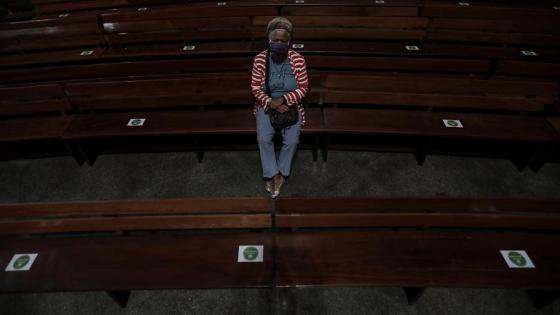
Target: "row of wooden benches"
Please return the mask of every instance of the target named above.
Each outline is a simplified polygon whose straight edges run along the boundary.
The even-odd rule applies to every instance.
[[[349,105],[361,107],[370,106],[397,108],[409,108],[434,110],[496,112],[514,114],[535,114],[547,116],[557,116],[560,111],[560,81],[549,80],[490,79],[443,75],[366,74],[348,71],[309,71],[310,90],[305,100],[306,105]],[[6,118],[45,113],[71,114],[72,113],[166,109],[231,108],[245,108],[254,102],[250,90],[250,76],[248,72],[176,74],[172,75],[155,75],[144,77],[69,81],[58,83],[23,84],[0,88],[0,117]],[[226,60],[234,67],[242,66],[241,59]],[[182,66],[187,67],[193,63],[189,61]],[[205,60],[206,66],[213,60]]]
[[[482,1],[477,0],[461,2],[448,1],[414,0],[379,0],[374,2],[366,0],[349,0],[345,1],[329,0],[293,0],[221,1],[195,0],[197,1],[175,0],[94,0],[75,2],[64,0],[58,1],[32,0],[38,14],[55,14],[64,13],[103,12],[111,10],[126,10],[130,7],[141,6],[152,7],[150,6],[173,5],[179,4],[199,7],[211,5],[215,7],[244,6],[256,5],[261,6],[281,6],[283,10],[289,11],[303,7],[299,12],[309,12],[317,6],[332,6],[343,8],[340,13],[351,13],[355,15],[373,15],[394,12],[401,14],[405,12],[416,15],[418,11],[416,7],[426,8],[425,16],[433,16],[450,15],[460,17],[476,16],[481,17],[494,17],[498,11],[502,16],[516,18],[531,16],[552,16],[548,9],[558,6],[558,1],[542,0],[532,1],[516,0]]]
[[[510,159],[520,171],[528,166],[536,172],[544,163],[557,161],[560,141],[560,118],[553,118],[482,114],[339,108],[311,109],[307,109],[307,124],[303,131],[302,148],[311,148],[315,161],[320,148],[326,162],[328,149],[363,149],[379,151],[413,152],[418,163],[423,164],[427,154],[441,154],[485,156]],[[100,153],[161,150],[194,150],[201,163],[205,150],[218,149],[255,149],[255,122],[249,109],[237,110],[141,112],[49,117],[7,120],[0,125],[3,159],[54,154],[72,154],[80,165],[87,161],[91,166]]]
[[[52,61],[60,60],[71,61],[97,59],[103,51],[105,57],[131,56],[139,53],[148,54],[157,52],[198,54],[214,47],[214,51],[227,51],[207,42],[230,40],[244,42],[242,47],[230,47],[229,51],[246,51],[253,40],[263,41],[265,37],[263,30],[270,18],[278,14],[277,8],[264,6],[234,7],[176,6],[129,12],[118,12],[103,14],[54,17],[43,17],[24,22],[9,22],[0,24],[0,36],[5,42],[0,51],[5,54],[9,53],[2,66],[30,64],[29,58],[47,57],[44,53],[27,55],[30,51],[63,50],[56,56],[50,57]],[[340,50],[347,52],[352,50],[353,41],[377,41],[402,42],[399,52],[405,47],[417,47],[409,49],[410,54],[424,54],[422,44],[449,44],[473,46],[479,49],[493,50],[495,54],[505,45],[516,45],[514,59],[523,57],[535,61],[549,61],[558,55],[558,17],[560,10],[549,9],[553,12],[549,18],[539,17],[521,23],[517,18],[508,20],[498,15],[492,19],[488,17],[477,19],[453,18],[453,14],[445,17],[425,17],[397,16],[393,13],[386,16],[363,16],[341,15],[341,7],[324,7],[323,12],[312,15],[293,13],[284,14],[297,25],[296,40],[301,42],[295,45],[306,52],[314,51],[303,48],[315,41],[350,41],[349,43],[339,42]],[[79,57],[72,58],[71,50],[81,49]],[[365,46],[355,52],[368,53]],[[507,56],[508,51],[500,51]],[[449,50],[450,56],[456,56]]]
[[[281,198],[272,205],[268,199],[248,197],[244,198],[199,198],[191,199],[11,204],[0,205],[0,265],[9,266],[15,255],[26,256],[15,267],[29,271],[3,272],[0,276],[0,292],[32,292],[97,290],[106,291],[124,306],[131,290],[148,289],[332,286],[396,286],[404,288],[411,303],[428,287],[461,287],[527,289],[539,307],[551,301],[559,294],[560,257],[558,228],[560,221],[558,200],[512,199],[418,198],[294,198]],[[520,255],[523,250],[536,268],[508,268],[508,257],[501,254],[506,249]],[[515,260],[517,267],[530,267],[528,261]]]

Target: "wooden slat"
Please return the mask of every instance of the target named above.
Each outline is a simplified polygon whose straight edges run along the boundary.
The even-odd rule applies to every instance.
[[[314,55],[305,56],[307,69],[324,69],[349,70],[356,71],[363,70],[367,71],[372,70],[418,71],[425,72],[453,72],[476,73],[487,73],[490,68],[490,62],[485,60],[453,59],[421,58],[393,57],[342,56]]]
[[[216,110],[201,112],[140,112],[116,114],[107,114],[91,116],[81,116],[74,118],[70,126],[65,133],[65,139],[77,139],[122,137],[163,136],[197,134],[255,134],[255,121],[251,108],[246,110],[232,110],[222,111]],[[319,109],[306,109],[306,116],[307,124],[303,129],[308,132],[318,132],[322,131],[320,123],[321,115]],[[126,127],[130,118],[147,118],[143,127]]]
[[[390,232],[341,232],[302,232],[284,233],[277,236],[276,245],[277,282],[279,286],[390,286],[413,287],[475,287],[537,289],[560,289],[560,266],[557,262],[560,258],[560,250],[554,245],[560,241],[558,234],[546,234],[510,232],[506,234],[491,232],[418,232],[414,231]],[[509,269],[501,255],[499,250],[522,250],[526,250],[536,269]]]
[[[233,74],[211,74],[205,75],[201,74],[192,77],[167,79],[147,80],[70,83],[65,86],[70,95],[70,98],[79,110],[98,109],[144,108],[198,106],[203,105],[231,105],[250,104],[254,99],[249,89],[250,83],[249,74],[231,73]]]
[[[350,109],[333,109],[328,108],[324,109],[325,117],[325,126],[326,132],[345,134],[362,134],[424,136],[429,136],[453,139],[501,140],[520,141],[553,142],[558,142],[557,135],[542,117],[529,117],[494,115],[469,114],[434,112],[397,111]],[[460,120],[465,128],[446,128],[442,119]]]
[[[14,253],[39,253],[30,271],[24,273],[18,272],[4,272],[0,277],[0,292],[42,291],[120,290],[150,289],[266,287],[272,284],[272,244],[270,236],[259,233],[216,233],[206,235],[160,236],[38,239],[32,240],[0,240],[0,262],[6,266]],[[239,245],[264,245],[263,263],[237,263]]]
[[[0,88],[0,116],[9,115],[27,114],[53,112],[61,112],[73,109],[65,97],[64,92],[61,85],[55,84],[46,84],[40,85],[13,87]]]
[[[65,202],[17,203],[0,205],[0,220],[9,220],[41,217],[46,218],[73,217],[104,216],[143,215],[172,214],[245,214],[267,213],[270,206],[270,201],[264,198],[247,197],[227,198],[222,199],[216,198],[201,198],[168,199],[162,200],[121,200],[99,201]]]
[[[499,199],[431,198],[384,198],[380,197],[358,198],[341,197],[335,198],[293,198],[281,198],[276,202],[277,226],[284,228],[299,228],[303,227],[322,228],[351,227],[420,227],[489,228],[544,229],[558,230],[560,226],[560,200],[510,199],[503,198]]]
[[[524,4],[520,5],[471,2],[469,6],[460,6],[459,2],[449,1],[428,1],[425,5],[422,11],[422,16],[430,17],[463,18],[477,18],[500,19],[513,19],[517,18],[521,19],[532,18],[557,18],[560,14],[558,10],[554,10],[552,4],[542,5],[530,5]]]
[[[11,68],[35,65],[45,64],[66,63],[73,62],[75,63],[86,62],[98,59],[106,48],[101,48],[89,47],[81,49],[39,53],[33,53],[21,55],[13,55],[3,56],[0,60],[0,67],[7,68]],[[94,52],[89,55],[80,55],[84,51],[90,51],[90,50]],[[84,43],[85,46],[95,45],[94,43],[87,40],[87,45]]]
[[[64,132],[69,125],[71,120],[71,118],[67,116],[58,116],[54,117],[28,118],[2,121],[0,125],[0,142],[13,142],[37,140],[54,140],[61,139]]]
[[[419,8],[415,7],[385,7],[379,6],[375,7],[367,6],[359,7],[361,6],[352,6],[338,5],[297,6],[284,6],[282,9],[282,15],[285,16],[378,16],[411,17],[416,17],[418,14]]]
[[[251,70],[253,59],[250,57],[230,57],[226,58],[200,58],[194,59],[150,61],[124,62],[108,62],[100,64],[80,65],[51,67],[28,69],[5,70],[0,72],[0,81],[7,82],[32,82],[37,81],[82,79],[99,78],[108,78],[126,76],[137,76],[160,75],[165,74],[170,75],[184,73],[222,72],[237,72],[244,71],[248,74]]]

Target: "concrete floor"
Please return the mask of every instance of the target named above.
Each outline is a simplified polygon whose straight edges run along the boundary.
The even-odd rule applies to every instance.
[[[0,295],[0,314],[225,314],[509,314],[560,314],[560,300],[538,311],[533,308],[523,291],[484,289],[428,289],[415,306],[408,306],[403,292],[398,288],[299,288],[293,289],[262,290],[258,289],[212,290],[133,291],[127,309],[120,309],[104,292],[20,294]],[[118,155],[102,155],[93,167],[78,167],[70,157],[0,162],[0,203],[17,202],[81,200],[169,198],[197,196],[258,196],[263,194],[258,151],[237,152],[206,152],[204,163],[198,164],[193,153],[161,153]],[[480,197],[504,196],[519,197],[560,197],[560,165],[548,164],[536,174],[530,171],[518,172],[511,162],[503,160],[436,156],[429,156],[424,166],[417,166],[412,154],[330,151],[328,163],[311,161],[311,151],[298,151],[291,178],[283,190],[283,195],[316,196],[361,196],[365,195],[386,196],[429,196],[438,195]]]

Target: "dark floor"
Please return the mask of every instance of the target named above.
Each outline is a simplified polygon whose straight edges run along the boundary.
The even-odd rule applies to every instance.
[[[415,306],[408,306],[403,292],[398,288],[298,288],[294,289],[282,289],[138,291],[133,292],[127,308],[122,310],[102,292],[0,295],[0,314],[225,314],[522,314],[560,314],[560,301],[538,311],[532,307],[524,292],[515,290],[429,288]],[[76,200],[168,198],[198,196],[258,196],[263,194],[258,151],[237,152],[207,152],[203,164],[197,163],[194,153],[168,153],[101,156],[93,167],[78,167],[70,157],[18,161],[0,162],[0,203],[19,202]],[[487,197],[497,196],[526,197],[560,197],[560,165],[548,164],[537,174],[530,171],[518,172],[510,161],[489,159],[429,156],[424,166],[417,166],[411,154],[330,151],[328,163],[311,161],[311,151],[298,151],[291,179],[283,191],[283,195],[320,196],[330,195],[347,196],[375,195],[380,196],[430,196],[441,194],[450,196]]]

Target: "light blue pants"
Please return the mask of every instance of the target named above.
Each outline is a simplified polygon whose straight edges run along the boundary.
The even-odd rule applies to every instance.
[[[299,142],[299,137],[301,129],[301,115],[298,111],[299,118],[298,122],[291,126],[284,128],[281,132],[283,139],[283,145],[277,160],[273,140],[275,131],[270,122],[269,116],[265,113],[263,109],[259,108],[256,114],[257,139],[260,152],[261,163],[263,171],[263,178],[271,178],[280,173],[284,176],[289,176],[291,168],[291,164]]]

